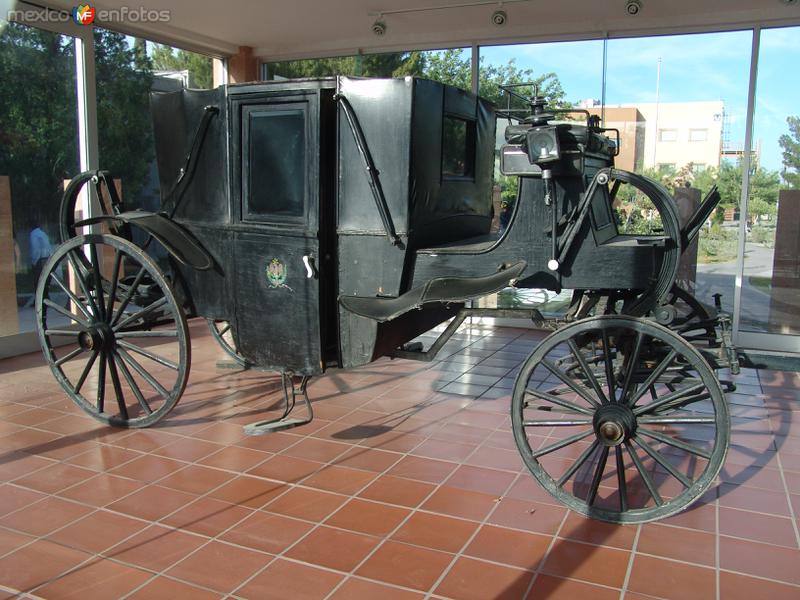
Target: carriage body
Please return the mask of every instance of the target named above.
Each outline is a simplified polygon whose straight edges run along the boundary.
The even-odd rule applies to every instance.
[[[227,349],[241,364],[282,374],[285,410],[282,416],[246,426],[247,433],[258,434],[306,424],[314,415],[306,390],[307,379],[332,367],[357,367],[387,355],[429,362],[468,315],[502,316],[514,311],[464,308],[467,301],[511,286],[575,291],[566,317],[545,323],[536,309],[521,312],[553,330],[520,366],[511,398],[511,421],[516,444],[528,469],[555,498],[580,513],[612,522],[645,522],[677,513],[699,497],[718,475],[728,447],[730,420],[716,368],[737,366],[725,316],[712,316],[688,294],[674,287],[680,256],[720,199],[713,190],[683,228],[667,190],[648,178],[613,168],[618,145],[597,122],[559,121],[533,98],[530,116],[504,129],[506,143],[500,150],[500,173],[519,178],[519,190],[509,224],[492,234],[497,110],[484,99],[447,85],[413,78],[381,80],[342,77],[234,85],[153,95],[152,104],[162,211],[124,211],[107,172],[84,172],[72,180],[62,202],[62,243],[46,266],[36,292],[40,342],[55,377],[79,407],[103,422],[124,427],[147,427],[167,415],[184,392],[191,358],[186,316],[224,322],[232,337]],[[629,185],[652,201],[664,229],[651,236],[620,233],[613,213],[620,185]],[[106,214],[75,222],[76,199],[91,181]],[[427,350],[404,345],[447,319],[452,322]],[[289,418],[298,393],[304,397],[308,418]],[[112,234],[79,235],[79,228],[109,223]],[[130,226],[143,228],[147,241],[137,245],[131,241]],[[616,463],[616,490],[609,490],[608,461]],[[58,337],[73,343],[72,351],[57,350]],[[682,300],[689,310],[680,315],[675,306]]]
[[[230,322],[239,352],[254,366],[313,376],[329,366],[355,367],[374,360],[454,315],[466,297],[486,290],[486,279],[511,264],[526,263],[515,284],[521,287],[645,290],[661,267],[671,285],[678,260],[664,261],[667,247],[677,256],[676,241],[660,236],[618,236],[606,186],[592,186],[598,172],[613,168],[614,147],[602,133],[580,124],[559,126],[564,158],[551,166],[559,221],[575,214],[588,189],[594,192],[585,217],[573,233],[575,240],[558,271],[547,267],[552,256],[552,208],[546,201],[542,170],[531,163],[519,144],[503,148],[503,170],[522,179],[511,225],[500,235],[491,235],[496,113],[489,102],[457,88],[416,78],[379,80],[341,77],[336,79],[266,82],[228,86],[209,91],[183,91],[153,95],[158,171],[164,196],[176,186],[206,106],[219,110],[195,151],[197,161],[172,220],[187,229],[212,256],[214,268],[202,270],[177,265],[194,314]],[[444,276],[467,281],[455,296],[411,304],[385,318],[376,318],[383,299],[397,299]]]

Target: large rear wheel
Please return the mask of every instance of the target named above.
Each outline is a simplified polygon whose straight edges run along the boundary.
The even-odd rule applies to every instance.
[[[93,417],[107,424],[124,427],[146,427],[160,420],[175,406],[185,388],[190,366],[190,347],[186,319],[169,283],[156,264],[133,243],[111,235],[87,235],[75,237],[58,247],[44,269],[37,289],[36,302],[39,337],[44,354],[56,379],[75,403]]]

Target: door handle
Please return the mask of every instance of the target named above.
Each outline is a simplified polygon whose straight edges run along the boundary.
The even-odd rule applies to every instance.
[[[309,255],[304,255],[302,258],[305,269],[306,267],[307,278],[315,278],[317,273],[316,268],[314,262],[314,257]]]

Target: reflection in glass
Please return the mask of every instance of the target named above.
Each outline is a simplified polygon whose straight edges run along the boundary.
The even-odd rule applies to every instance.
[[[800,335],[800,206],[800,110],[796,100],[800,93],[800,85],[795,77],[787,77],[786,73],[793,72],[795,59],[800,51],[800,28],[765,29],[761,33],[750,174],[744,266],[743,270],[740,330]]]
[[[0,127],[0,337],[35,330],[34,299],[35,286],[44,264],[58,242],[58,210],[65,183],[78,169],[77,116],[75,85],[75,44],[73,38],[10,22],[0,35]]]

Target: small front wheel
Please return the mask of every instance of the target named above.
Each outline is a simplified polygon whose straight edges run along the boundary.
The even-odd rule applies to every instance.
[[[513,388],[512,426],[516,444],[527,467],[543,487],[560,502],[583,515],[614,523],[642,523],[671,516],[687,507],[710,487],[721,470],[729,443],[730,419],[724,395],[715,374],[699,352],[674,332],[651,321],[635,317],[611,315],[593,317],[572,323],[546,337],[524,363]]]
[[[40,342],[46,359],[56,379],[74,402],[91,416],[107,424],[124,427],[147,427],[164,417],[176,405],[185,387],[190,367],[190,348],[186,318],[176,299],[171,286],[156,264],[133,243],[115,236],[102,234],[75,237],[58,247],[44,268],[36,294],[37,323]]]

